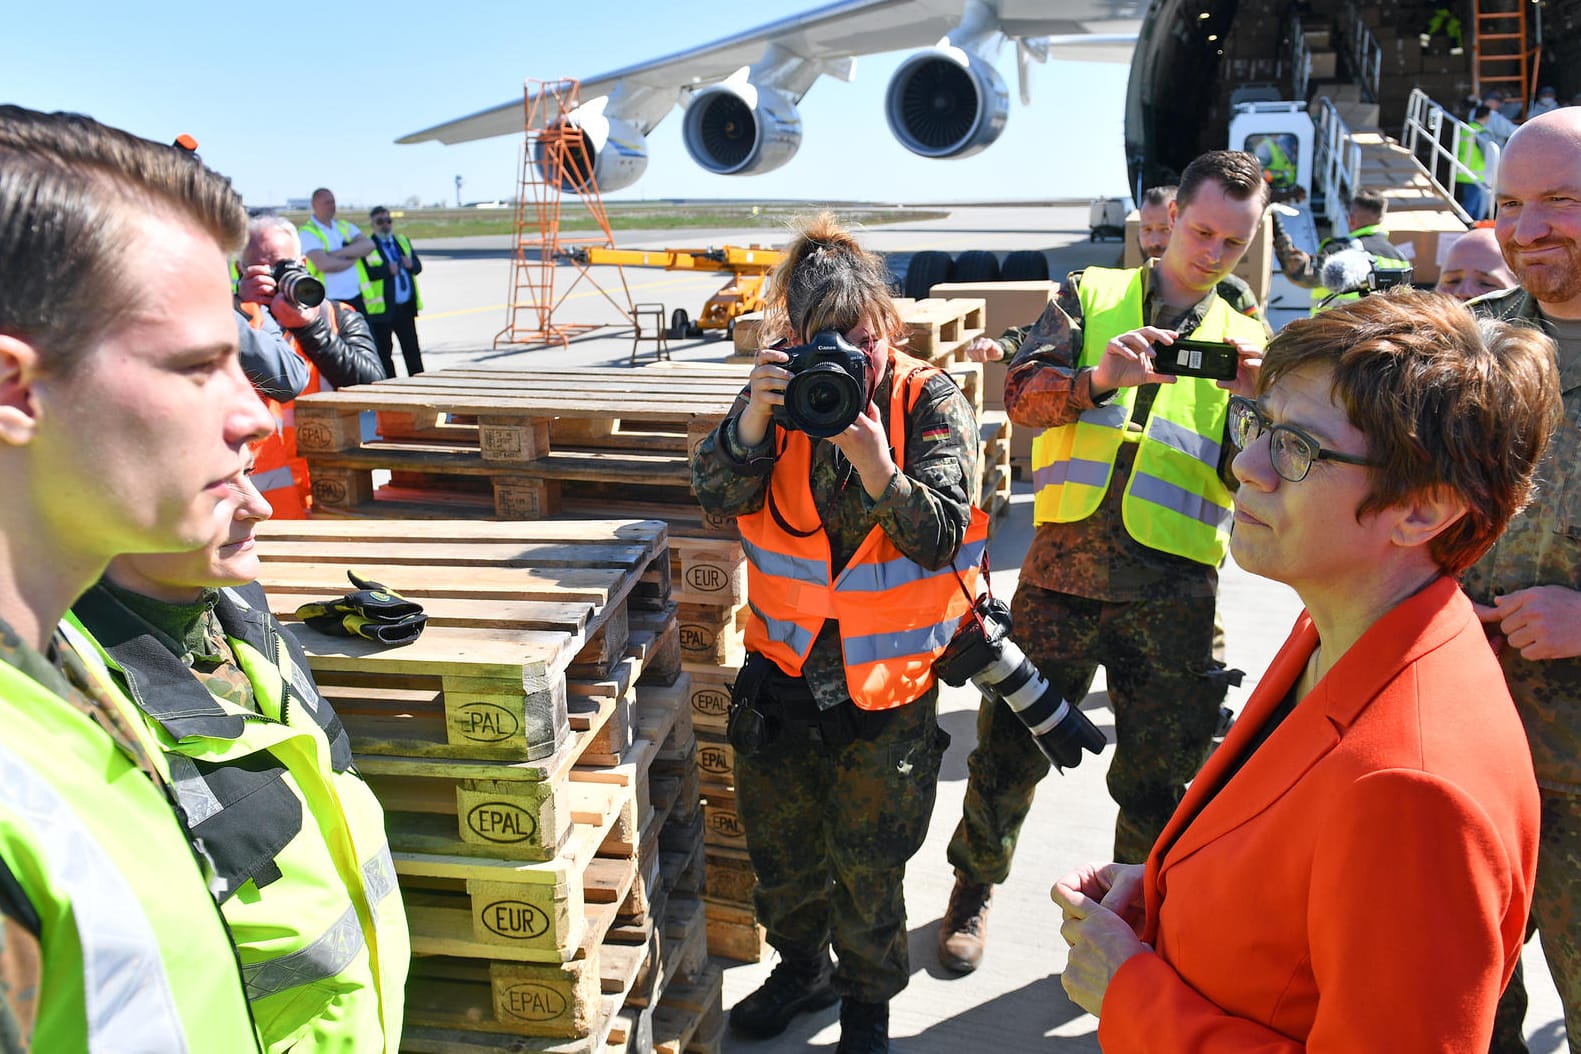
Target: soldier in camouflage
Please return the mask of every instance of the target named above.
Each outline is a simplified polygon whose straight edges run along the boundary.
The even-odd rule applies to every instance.
[[[1152,548],[1132,538],[1121,505],[1138,445],[1121,443],[1106,491],[1095,513],[1074,522],[1039,523],[1012,602],[1015,639],[1052,685],[1073,702],[1085,698],[1099,665],[1106,667],[1117,744],[1106,779],[1119,808],[1114,849],[1117,861],[1141,862],[1209,750],[1229,681],[1213,649],[1218,567]],[[1188,167],[1168,247],[1162,257],[1142,265],[1141,330],[1113,336],[1103,354],[1127,356],[1137,370],[1135,402],[1128,427],[1133,434],[1143,428],[1160,389],[1145,348],[1164,331],[1190,336],[1218,302],[1217,283],[1235,267],[1262,218],[1267,193],[1254,157],[1245,153],[1214,152]],[[962,817],[947,850],[957,880],[937,935],[941,964],[962,973],[975,969],[983,953],[991,886],[1004,881],[1037,784],[1050,764],[1006,703],[983,700]],[[1074,275],[1033,326],[1008,330],[996,343],[1001,354],[1013,357],[1006,381],[1005,408],[1017,426],[1048,429],[1069,424],[1114,397],[1094,384],[1095,367],[1076,365],[1084,347],[1079,277]],[[1255,348],[1245,343],[1235,390],[1250,391],[1255,379]],[[1234,488],[1232,444],[1221,441],[1217,473],[1226,490]]]
[[[887,1051],[888,1002],[910,979],[903,886],[905,864],[923,842],[933,806],[939,766],[948,738],[936,722],[937,687],[892,709],[862,710],[851,699],[839,625],[828,617],[795,677],[761,654],[750,655],[734,693],[762,714],[768,733],[756,752],[736,750],[737,801],[758,883],[754,899],[759,918],[782,959],[764,986],[731,1009],[735,1031],[760,1038],[782,1032],[794,1015],[842,1000],[840,1054]],[[905,331],[886,290],[887,271],[825,213],[794,239],[775,278],[764,327],[766,344],[835,328],[883,371],[867,414],[832,440],[812,440],[809,509],[769,509],[802,524],[814,509],[829,548],[831,582],[877,528],[910,560],[930,570],[951,565],[967,531],[978,477],[977,427],[971,406],[946,374],[927,376],[906,419],[902,472],[887,449],[893,377],[903,354],[889,343]],[[783,399],[786,355],[767,346],[725,422],[698,446],[692,460],[693,489],[710,514],[744,517],[764,511],[782,439],[769,414]],[[828,961],[831,942],[839,964]]]
[[[1561,997],[1571,1051],[1581,1051],[1581,109],[1563,109],[1531,119],[1511,137],[1498,169],[1496,233],[1504,258],[1521,284],[1517,289],[1492,293],[1471,303],[1477,314],[1538,325],[1557,343],[1564,415],[1552,439],[1535,499],[1462,581],[1486,624],[1527,731],[1542,800],[1541,834],[1533,913],[1547,961]],[[1527,997],[1518,972],[1501,1003],[1492,1050],[1525,1051],[1521,1028]]]

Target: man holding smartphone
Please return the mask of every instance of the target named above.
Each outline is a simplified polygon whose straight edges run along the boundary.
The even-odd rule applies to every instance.
[[[1228,549],[1233,448],[1225,436],[1229,393],[1251,395],[1267,326],[1234,311],[1214,289],[1239,262],[1262,220],[1269,196],[1257,158],[1245,152],[1215,151],[1197,158],[1183,172],[1169,244],[1162,257],[1132,269],[1088,268],[1032,326],[1009,330],[996,342],[979,337],[971,357],[1011,357],[1004,402],[1013,423],[1042,430],[1033,447],[1036,533],[1013,600],[1014,636],[1048,680],[1072,703],[1085,698],[1099,664],[1104,666],[1116,723],[1116,752],[1108,770],[1109,791],[1119,805],[1114,859],[1141,863],[1206,755],[1228,684],[1212,654],[1218,567]],[[957,879],[939,934],[940,962],[959,973],[975,969],[983,952],[990,889],[1007,877],[1017,835],[1048,762],[1006,703],[983,700],[962,818],[947,851]],[[1182,336],[1206,343],[1180,363],[1169,347]],[[1222,381],[1203,376],[1204,359],[1225,367]],[[1169,359],[1178,376],[1159,371],[1155,357]]]

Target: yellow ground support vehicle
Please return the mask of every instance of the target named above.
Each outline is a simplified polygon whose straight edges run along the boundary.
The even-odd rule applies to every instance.
[[[695,249],[633,250],[595,246],[578,249],[572,254],[578,262],[588,265],[611,265],[661,268],[678,271],[713,271],[730,273],[732,279],[710,298],[694,322],[684,308],[677,308],[671,313],[669,335],[673,338],[702,336],[706,331],[717,331],[720,336],[733,336],[734,320],[740,315],[761,310],[763,289],[769,273],[784,257],[780,251],[759,246],[741,247],[728,245],[718,248]]]

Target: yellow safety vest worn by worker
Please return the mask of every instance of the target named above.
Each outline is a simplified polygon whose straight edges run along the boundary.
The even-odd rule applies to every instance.
[[[42,977],[31,1049],[41,1052],[157,1051],[166,1054],[257,1051],[257,1043],[229,937],[205,885],[205,877],[165,794],[93,719],[15,667],[0,662],[0,858],[36,919]],[[123,712],[135,723],[135,710],[123,701]],[[83,656],[92,663],[90,641]]]
[[[745,636],[747,649],[773,660],[786,675],[798,676],[827,618],[838,621],[849,695],[862,710],[885,710],[913,702],[934,685],[933,662],[953,637],[973,595],[987,535],[988,516],[974,505],[967,531],[952,564],[937,570],[926,569],[905,555],[876,523],[843,569],[833,575],[830,544],[813,500],[810,483],[813,443],[804,432],[777,428],[777,455],[763,509],[737,517],[748,565],[749,616]],[[907,418],[928,378],[941,371],[910,356],[891,352],[890,445],[903,472]],[[790,530],[788,524],[812,528],[804,535]]]
[[[110,667],[127,686],[163,754],[194,837],[206,846],[215,864],[215,893],[239,951],[249,1000],[268,1051],[397,1052],[411,946],[380,806],[352,764],[349,741],[334,711],[317,692],[299,644],[270,616],[264,591],[256,583],[222,591],[215,610],[236,659],[253,689],[257,711],[219,699],[102,584],[89,591],[73,610],[101,639]]]
[[[1271,177],[1270,186],[1275,190],[1286,190],[1295,186],[1298,177],[1296,165],[1289,155],[1279,144],[1273,136],[1267,136],[1260,145],[1267,149],[1259,151],[1259,160]]]
[[[1468,121],[1467,126],[1472,134],[1461,136],[1457,152],[1457,159],[1471,173],[1456,169],[1455,178],[1456,183],[1469,183],[1482,182],[1486,171],[1486,160],[1478,138],[1488,130],[1474,121]]]
[[[370,317],[384,314],[386,310],[383,290],[385,283],[383,279],[370,279],[362,290],[365,307],[365,314]],[[364,259],[364,274],[387,264],[375,238],[375,249]],[[408,278],[411,283],[414,308],[419,313],[422,309],[422,302],[416,276],[408,273]],[[412,253],[411,243],[403,234],[393,234],[401,253],[409,258]]]
[[[368,256],[355,261],[359,290],[359,294],[365,302],[372,296],[379,298],[382,311],[382,280],[371,279],[369,272],[369,266],[378,266],[383,263],[382,256],[375,256],[376,250]],[[351,225],[345,221],[337,219],[333,221],[335,229],[340,233],[344,243],[348,244],[354,240]],[[325,273],[309,258],[305,258],[303,262],[310,274],[321,282],[325,281]],[[321,233],[323,228],[316,219],[311,218],[304,224],[304,228],[311,226]],[[324,243],[325,252],[329,251],[327,239]]]
[[[1129,534],[1144,546],[1216,566],[1228,551],[1232,500],[1218,473],[1227,414],[1227,393],[1212,380],[1181,377],[1173,384],[1160,384],[1144,428],[1139,432],[1129,429],[1137,389],[1120,387],[1107,404],[1085,411],[1071,424],[1043,430],[1033,442],[1035,524],[1077,522],[1095,513],[1106,494],[1122,442],[1140,446],[1122,501],[1122,519]],[[1143,325],[1143,269],[1087,268],[1078,289],[1083,312],[1083,342],[1078,367],[1096,366],[1109,339]],[[1261,347],[1267,334],[1259,322],[1236,313],[1216,295],[1192,338],[1219,341],[1235,337]]]

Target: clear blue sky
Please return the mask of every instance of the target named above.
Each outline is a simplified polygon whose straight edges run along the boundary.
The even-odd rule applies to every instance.
[[[465,201],[510,197],[515,190],[519,135],[454,146],[393,144],[396,137],[520,96],[522,79],[594,75],[678,51],[818,6],[824,0],[764,0],[755,4],[710,0],[534,0],[317,6],[281,0],[260,5],[182,0],[152,4],[55,2],[19,4],[7,12],[0,99],[40,109],[78,111],[160,141],[185,131],[198,138],[204,160],[232,179],[251,205],[279,204],[327,184],[345,209],[406,201],[454,203],[457,173]],[[861,57],[853,84],[822,77],[801,103],[805,137],[798,156],[776,172],[754,177],[712,177],[692,163],[680,140],[680,110],[673,111],[649,136],[651,160],[644,178],[613,197],[851,198],[881,201],[980,200],[1125,194],[1122,119],[1127,70],[1120,64],[1053,62],[1033,66],[1031,107],[1016,99],[1014,49],[1007,45],[998,63],[1012,96],[1008,126],[994,147],[965,160],[929,161],[908,154],[891,138],[882,111],[884,87],[903,54]]]

